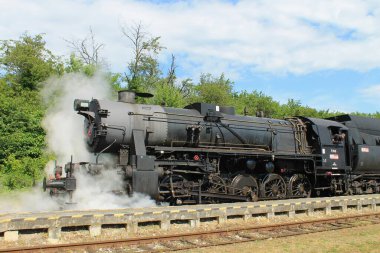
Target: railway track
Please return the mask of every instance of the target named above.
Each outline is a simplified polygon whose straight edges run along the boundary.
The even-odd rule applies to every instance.
[[[30,247],[20,247],[16,248],[0,249],[0,252],[111,252],[105,250],[113,249],[117,252],[161,252],[187,250],[197,248],[218,246],[239,243],[275,238],[286,237],[319,232],[343,229],[366,225],[380,224],[380,212],[375,213],[330,218],[318,219],[306,221],[256,226],[245,226],[234,228],[210,230],[211,231],[196,232],[157,236],[128,238],[120,240],[109,240],[62,244],[46,245]]]

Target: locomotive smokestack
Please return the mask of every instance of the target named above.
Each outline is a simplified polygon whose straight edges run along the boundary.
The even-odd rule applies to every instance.
[[[135,101],[136,93],[133,91],[126,90],[122,90],[118,92],[118,102],[131,103],[135,103]]]
[[[146,98],[150,98],[154,96],[150,93],[136,92],[128,90],[122,90],[118,92],[118,102],[131,103],[133,104],[136,103],[136,97]]]

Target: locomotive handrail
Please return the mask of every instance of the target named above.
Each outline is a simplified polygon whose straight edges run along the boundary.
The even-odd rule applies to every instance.
[[[146,114],[142,113],[128,112],[128,115],[131,116],[143,116],[152,117],[155,115],[153,114]]]
[[[285,124],[286,125],[280,124],[274,124],[270,122],[264,122],[252,121],[240,120],[236,119],[231,119],[229,118],[225,120],[239,122],[250,123],[254,123],[266,125],[277,126],[287,127],[285,126],[291,127],[291,125]]]
[[[182,116],[186,117],[195,118],[193,117],[203,119],[204,117],[205,116],[192,115],[180,114],[176,113],[162,112],[154,112],[154,114],[163,114],[177,116]]]
[[[253,150],[267,151],[271,151],[269,147],[264,145],[260,145],[244,144],[240,144],[226,143],[222,143],[224,144],[232,146],[235,145],[236,147],[226,147],[213,145],[199,145],[199,147],[211,148],[215,147],[216,148],[228,149],[231,150],[236,149]],[[254,147],[240,148],[237,146],[241,146],[242,145],[252,146]],[[208,144],[206,143],[204,143],[204,144]]]
[[[189,124],[194,124],[194,121],[175,120],[171,119],[167,119],[156,117],[149,117],[149,119],[142,119],[146,121],[162,122],[180,124],[184,125]],[[241,126],[233,124],[229,124],[228,123],[229,127],[233,127],[235,129],[258,131],[267,132],[267,128],[263,127],[259,128],[260,127],[242,126]],[[293,132],[293,129],[275,129],[279,132],[284,133],[288,133]],[[206,125],[206,123],[199,122],[200,125]],[[271,126],[277,126],[272,124]],[[269,126],[267,125],[266,125],[264,126]],[[289,128],[291,127],[290,125]]]
[[[219,147],[214,149],[211,149],[207,147],[199,147],[195,148],[187,147],[179,147],[159,146],[146,146],[155,150],[161,150],[169,152],[178,151],[201,152],[224,152],[233,151],[236,153],[249,154],[253,154],[251,153],[246,153],[249,152],[256,151],[261,155],[272,156],[274,152],[265,150],[242,148],[238,149],[228,148],[223,149],[223,147]],[[314,162],[311,158],[316,158],[321,157],[320,155],[316,154],[305,154],[283,153],[276,153],[276,158],[280,158],[285,157],[288,159],[295,160],[306,160],[304,159]]]
[[[262,145],[246,144],[227,143],[219,143],[222,144],[229,145],[230,147],[228,147],[216,145],[206,145],[209,144],[213,144],[210,142],[199,142],[200,145],[196,146],[198,147],[211,148],[216,147],[214,148],[233,150],[231,149],[237,148],[235,149],[250,150],[255,150],[259,149],[263,151],[271,151],[269,147],[269,146]],[[184,141],[171,141],[171,147],[175,147],[172,145],[176,143],[179,144],[185,144],[188,142]],[[242,148],[239,146],[252,146],[250,147]],[[232,147],[230,146],[235,146],[237,147]]]
[[[112,143],[99,152],[96,157],[96,164],[98,164],[98,159],[101,154],[112,146],[116,141],[116,138]]]
[[[246,123],[256,123],[267,126],[264,128],[264,127],[259,128],[259,127],[246,126],[242,126],[233,124],[226,124],[230,127],[234,127],[232,128],[237,129],[251,130],[260,131],[267,131],[267,127],[277,126],[288,127],[284,129],[275,129],[279,132],[285,133],[289,132],[293,132],[293,130],[292,125],[274,124],[258,122],[253,121],[253,122],[246,121]],[[148,119],[142,119],[145,120],[159,122],[163,122],[181,124],[191,124],[194,122],[193,120],[185,121],[183,119],[179,120],[173,119],[168,119],[157,117],[152,116],[148,116],[147,115]],[[226,121],[232,121],[239,122],[238,120],[234,120],[226,119]],[[206,124],[205,122],[199,122],[199,124],[207,125]]]
[[[127,130],[125,126],[111,125],[106,125],[103,127],[108,128],[122,131],[123,133],[122,132],[123,137],[121,143],[119,144],[123,144],[125,139],[126,134],[126,130]]]
[[[253,121],[245,120],[241,120],[230,118],[225,118],[226,121],[242,122],[247,123],[254,123],[266,125],[279,126],[286,126],[290,127],[292,126],[286,123],[285,124],[274,124],[268,120],[268,122],[262,122],[251,120]],[[177,116],[181,116],[191,118],[199,118],[203,119],[204,117],[205,116],[190,115],[173,113],[163,112],[154,112],[153,115],[150,115],[146,114],[146,116],[149,116],[154,117],[154,114],[163,114]],[[131,114],[134,115],[144,115],[142,114]],[[254,118],[253,115],[252,117]],[[280,120],[279,118],[278,120]]]

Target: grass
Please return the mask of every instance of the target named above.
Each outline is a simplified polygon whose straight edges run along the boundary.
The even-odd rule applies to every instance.
[[[360,252],[367,252],[371,253],[380,252],[380,224],[346,229],[316,233],[291,237],[286,238],[270,239],[260,241],[236,244],[218,247],[198,249],[190,251],[186,251],[193,253],[198,252],[213,253],[228,252],[249,253],[253,252],[258,253],[264,252],[277,253],[289,252],[316,253],[329,252],[333,253]]]

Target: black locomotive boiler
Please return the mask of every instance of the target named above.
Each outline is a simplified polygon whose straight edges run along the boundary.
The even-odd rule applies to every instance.
[[[207,203],[307,197],[311,196],[372,193],[380,193],[380,120],[347,115],[326,119],[318,119],[299,116],[281,120],[269,118],[236,115],[234,108],[202,103],[195,103],[187,106],[183,109],[135,103],[135,97],[147,95],[128,91],[119,91],[118,101],[92,99],[91,101],[78,99],[74,101],[74,109],[84,117],[85,133],[89,150],[95,154],[110,153],[118,156],[116,168],[125,181],[125,193],[141,192],[149,195],[158,201],[176,204]],[[75,174],[73,170],[78,164],[71,163],[66,166],[69,176],[47,181],[44,187],[65,192],[67,184],[71,193],[75,187]],[[105,165],[97,163],[81,163],[92,173],[101,173]]]

